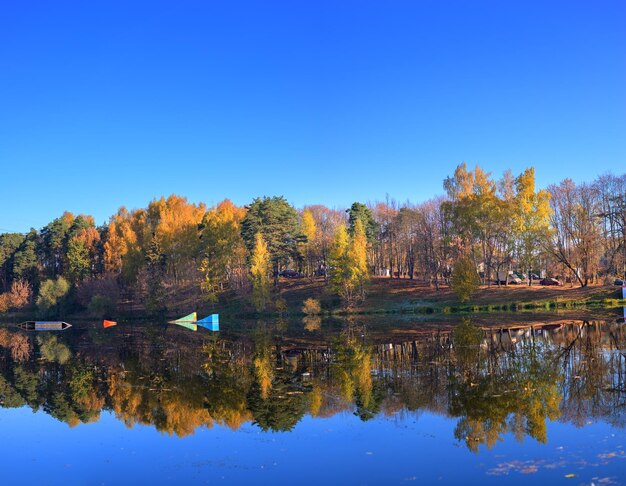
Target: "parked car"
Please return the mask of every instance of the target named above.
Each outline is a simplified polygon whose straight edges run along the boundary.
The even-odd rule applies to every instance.
[[[294,270],[290,269],[285,269],[279,273],[279,277],[280,276],[287,278],[296,278],[300,277],[300,273]]]
[[[531,273],[530,276],[531,280],[541,280],[541,277],[538,275],[534,273]]]
[[[521,282],[527,282],[527,276],[522,272],[514,272],[514,276],[515,276],[521,280]]]
[[[614,285],[618,285],[621,286],[626,285],[626,283],[623,279],[619,279],[619,278],[614,281]]]
[[[508,281],[509,284],[521,284],[522,280],[513,272],[504,272],[500,271],[502,272],[497,272],[495,283],[505,284]]]
[[[540,281],[541,286],[542,285],[549,286],[560,286],[561,284],[561,282],[556,279],[552,278],[545,278]]]

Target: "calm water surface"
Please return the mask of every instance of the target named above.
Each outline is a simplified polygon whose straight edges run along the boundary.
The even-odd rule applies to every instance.
[[[292,482],[304,484],[504,483],[624,484],[626,480],[626,328],[615,320],[551,320],[544,323],[480,326],[466,320],[439,330],[416,323],[398,326],[382,323],[309,321],[244,323],[216,334],[157,323],[126,323],[104,330],[94,322],[77,322],[69,331],[29,333],[7,324],[0,329],[0,457],[3,484],[125,484],[137,482],[214,484]]]

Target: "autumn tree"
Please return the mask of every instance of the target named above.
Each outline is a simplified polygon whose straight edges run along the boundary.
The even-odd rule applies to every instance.
[[[626,174],[619,176],[605,174],[597,179],[593,184],[598,206],[600,222],[600,235],[602,270],[609,275],[619,275],[626,279]]]
[[[353,204],[349,211],[354,222],[357,218],[367,225],[368,219],[371,215],[374,224],[370,223],[370,229],[371,235],[369,240],[372,251],[371,258],[375,273],[380,275],[384,275],[388,272],[390,277],[393,277],[395,272],[399,278],[402,272],[402,264],[400,261],[400,254],[398,250],[398,230],[397,219],[398,211],[395,201],[389,201],[388,198],[386,202],[380,202],[376,203],[372,210],[359,203]],[[398,269],[396,273],[394,269]]]
[[[10,291],[8,294],[8,296],[10,307],[18,309],[24,307],[30,303],[32,296],[32,287],[29,282],[23,279],[17,279],[12,282]]]
[[[440,198],[417,205],[409,203],[399,204],[388,197],[385,202],[378,202],[373,206],[372,211],[377,230],[374,241],[370,243],[368,254],[369,263],[375,275],[387,275],[400,278],[408,277],[412,279],[418,277],[425,281],[438,285],[438,276],[445,276],[449,267],[448,255],[452,247],[450,230],[453,226],[446,207],[442,210],[442,204],[450,201]]]
[[[43,282],[40,288],[36,303],[40,310],[44,314],[58,314],[62,300],[68,293],[70,289],[70,286],[66,279],[60,276],[55,279],[48,279]]]
[[[129,212],[126,208],[122,207],[110,220],[107,232],[107,239],[104,245],[104,268],[106,272],[121,276],[126,283],[134,283],[141,267],[145,264],[145,256],[143,250],[150,244],[152,237],[147,222],[146,210],[140,209]]]
[[[253,363],[254,365],[254,374],[260,390],[260,396],[262,400],[267,400],[270,394],[275,373],[273,363],[272,349],[269,337],[263,332],[258,329],[255,333],[255,354]]]
[[[478,289],[480,285],[480,280],[473,259],[467,255],[466,255],[459,258],[456,262],[452,273],[451,282],[452,289],[461,302],[467,302]]]
[[[244,286],[246,255],[246,250],[243,238],[241,236],[241,224],[246,212],[244,208],[237,207],[227,199],[205,213],[199,228],[201,262],[199,267],[202,277],[200,285],[206,299],[210,302],[217,302],[219,293],[228,288],[238,290]]]
[[[121,225],[122,213],[123,209],[121,208],[116,215],[112,216],[107,227],[106,235],[106,239],[104,243],[104,268],[105,272],[117,273],[121,274],[124,254],[126,253],[126,245],[119,229]]]
[[[332,292],[343,298],[351,288],[347,286],[349,278],[348,252],[349,246],[349,236],[345,225],[342,225],[337,228],[335,235],[333,244],[330,250],[329,263],[331,269],[330,274],[330,287]]]
[[[344,339],[337,341],[334,347],[335,361],[331,369],[331,373],[339,384],[339,393],[342,399],[348,402],[356,401],[357,413],[363,421],[372,418],[371,410],[377,405],[374,395],[374,389],[372,379],[372,350],[355,338],[351,324],[348,323],[344,335]]]
[[[367,238],[363,223],[358,219],[355,224],[354,236],[350,237],[345,226],[339,226],[335,236],[335,241],[330,254],[331,279],[330,279],[332,291],[340,296],[346,307],[351,307],[365,298],[365,284],[370,276],[367,261]]]
[[[148,227],[158,240],[162,253],[167,256],[167,271],[176,283],[181,278],[187,278],[195,272],[198,266],[198,259],[200,244],[198,236],[198,226],[202,222],[205,212],[205,207],[204,203],[196,204],[189,203],[186,198],[172,194],[167,198],[155,199],[148,205],[146,223]]]
[[[600,212],[592,187],[586,184],[576,185],[571,179],[566,179],[557,186],[553,185],[549,187],[553,211],[551,221],[553,231],[550,249],[554,257],[569,270],[573,278],[577,280],[581,286],[585,287],[597,269],[600,246],[599,240],[601,233],[600,220],[599,216]]]
[[[311,264],[317,274],[321,274],[327,277],[328,263],[330,251],[334,241],[334,237],[337,229],[340,225],[345,225],[346,221],[346,213],[343,211],[331,209],[321,205],[306,206],[305,211],[310,213],[313,219],[315,227],[315,235],[313,240],[308,248],[312,252],[310,256],[316,262]],[[307,237],[307,245],[312,232],[309,228],[309,235],[305,234]]]
[[[399,276],[407,276],[412,280],[415,275],[416,267],[418,260],[418,252],[419,232],[422,222],[423,216],[416,207],[403,206],[399,209],[397,214],[394,219],[394,223],[396,234],[396,250],[395,254],[396,260],[396,266]]]
[[[354,231],[351,240],[351,244],[347,255],[350,268],[350,279],[354,284],[357,294],[359,300],[364,300],[365,296],[365,285],[369,277],[369,272],[367,258],[367,243],[366,228],[361,220],[357,220],[355,224]]]
[[[250,277],[252,284],[252,302],[258,312],[264,311],[270,299],[270,278],[271,264],[269,250],[262,233],[258,232],[255,238],[255,243],[250,261]]]
[[[501,179],[497,182],[498,190],[498,197],[495,202],[493,217],[495,218],[494,230],[492,236],[489,247],[490,251],[490,267],[495,273],[496,279],[499,286],[501,285],[502,281],[500,276],[504,273],[508,274],[508,269],[512,266],[516,252],[518,237],[519,233],[514,223],[518,209],[518,203],[516,200],[516,180],[511,171],[507,169]]]
[[[122,207],[111,219],[106,230],[106,240],[103,245],[103,266],[105,271],[120,275],[126,283],[134,283],[146,262],[145,256],[154,237],[158,242],[161,253],[167,257],[166,271],[164,277],[169,277],[176,285],[181,281],[195,281],[196,273],[200,264],[201,245],[198,233],[198,228],[205,214],[205,205],[189,203],[186,198],[174,194],[166,198],[162,197],[151,201],[146,209],[129,211]]]
[[[418,207],[419,213],[417,235],[417,261],[424,277],[439,290],[439,277],[447,277],[447,270],[451,264],[450,258],[452,253],[449,232],[449,222],[442,207],[443,200],[440,198],[427,201]]]
[[[147,290],[147,294],[146,309],[150,312],[156,313],[161,312],[166,308],[165,303],[165,297],[164,278],[167,265],[167,257],[162,251],[158,237],[154,235],[146,252]]]
[[[532,269],[536,267],[538,257],[544,241],[549,237],[549,222],[551,213],[550,202],[550,195],[546,190],[535,191],[535,184],[534,167],[525,170],[516,180],[516,191],[514,202],[516,210],[513,214],[517,238],[517,252],[519,256],[519,264],[528,273],[528,284],[533,284],[530,275]]]
[[[455,235],[461,243],[458,254],[470,255],[478,267],[482,266],[485,282],[490,283],[493,270],[497,276],[515,264],[530,275],[531,270],[537,265],[543,242],[546,238],[550,213],[549,194],[545,190],[536,191],[534,169],[530,167],[515,179],[508,170],[500,181],[496,182],[478,166],[472,171],[468,171],[465,164],[460,164],[457,168],[453,177],[448,177],[444,183],[449,200],[444,202],[442,207],[450,221]]]
[[[494,262],[494,255],[497,245],[497,237],[500,233],[504,221],[501,201],[497,194],[497,183],[492,179],[490,174],[485,172],[477,165],[473,171],[467,171],[465,163],[458,166],[453,177],[447,177],[443,184],[450,200],[444,203],[451,219],[457,235],[463,243],[462,253],[473,256],[476,263],[483,262],[485,284],[491,280],[490,275]]]
[[[316,223],[312,213],[309,209],[305,209],[302,213],[302,232],[306,240],[302,244],[305,263],[306,274],[309,276],[313,275],[318,252],[316,247],[318,242]]]
[[[74,220],[67,233],[64,266],[67,270],[63,273],[75,284],[81,281],[85,278],[95,275],[98,269],[102,268],[102,253],[103,249],[100,243],[100,232],[96,229],[94,220],[92,216],[79,215]]]

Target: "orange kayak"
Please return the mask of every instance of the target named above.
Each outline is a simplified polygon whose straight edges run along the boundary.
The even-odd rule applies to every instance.
[[[103,323],[104,328],[112,327],[117,325],[117,322],[108,320],[104,320]]]

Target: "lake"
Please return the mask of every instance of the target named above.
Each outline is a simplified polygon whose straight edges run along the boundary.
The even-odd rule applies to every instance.
[[[58,332],[27,332],[5,323],[0,328],[0,433],[2,473],[4,484],[104,484],[153,483],[233,484],[294,482],[300,484],[484,484],[501,483],[626,484],[626,328],[620,316],[574,318],[530,315],[516,320],[494,316],[475,320],[451,318],[444,323],[379,318],[331,320],[222,321],[218,334],[159,322],[123,322],[104,330],[101,322],[76,321],[70,329]]]

